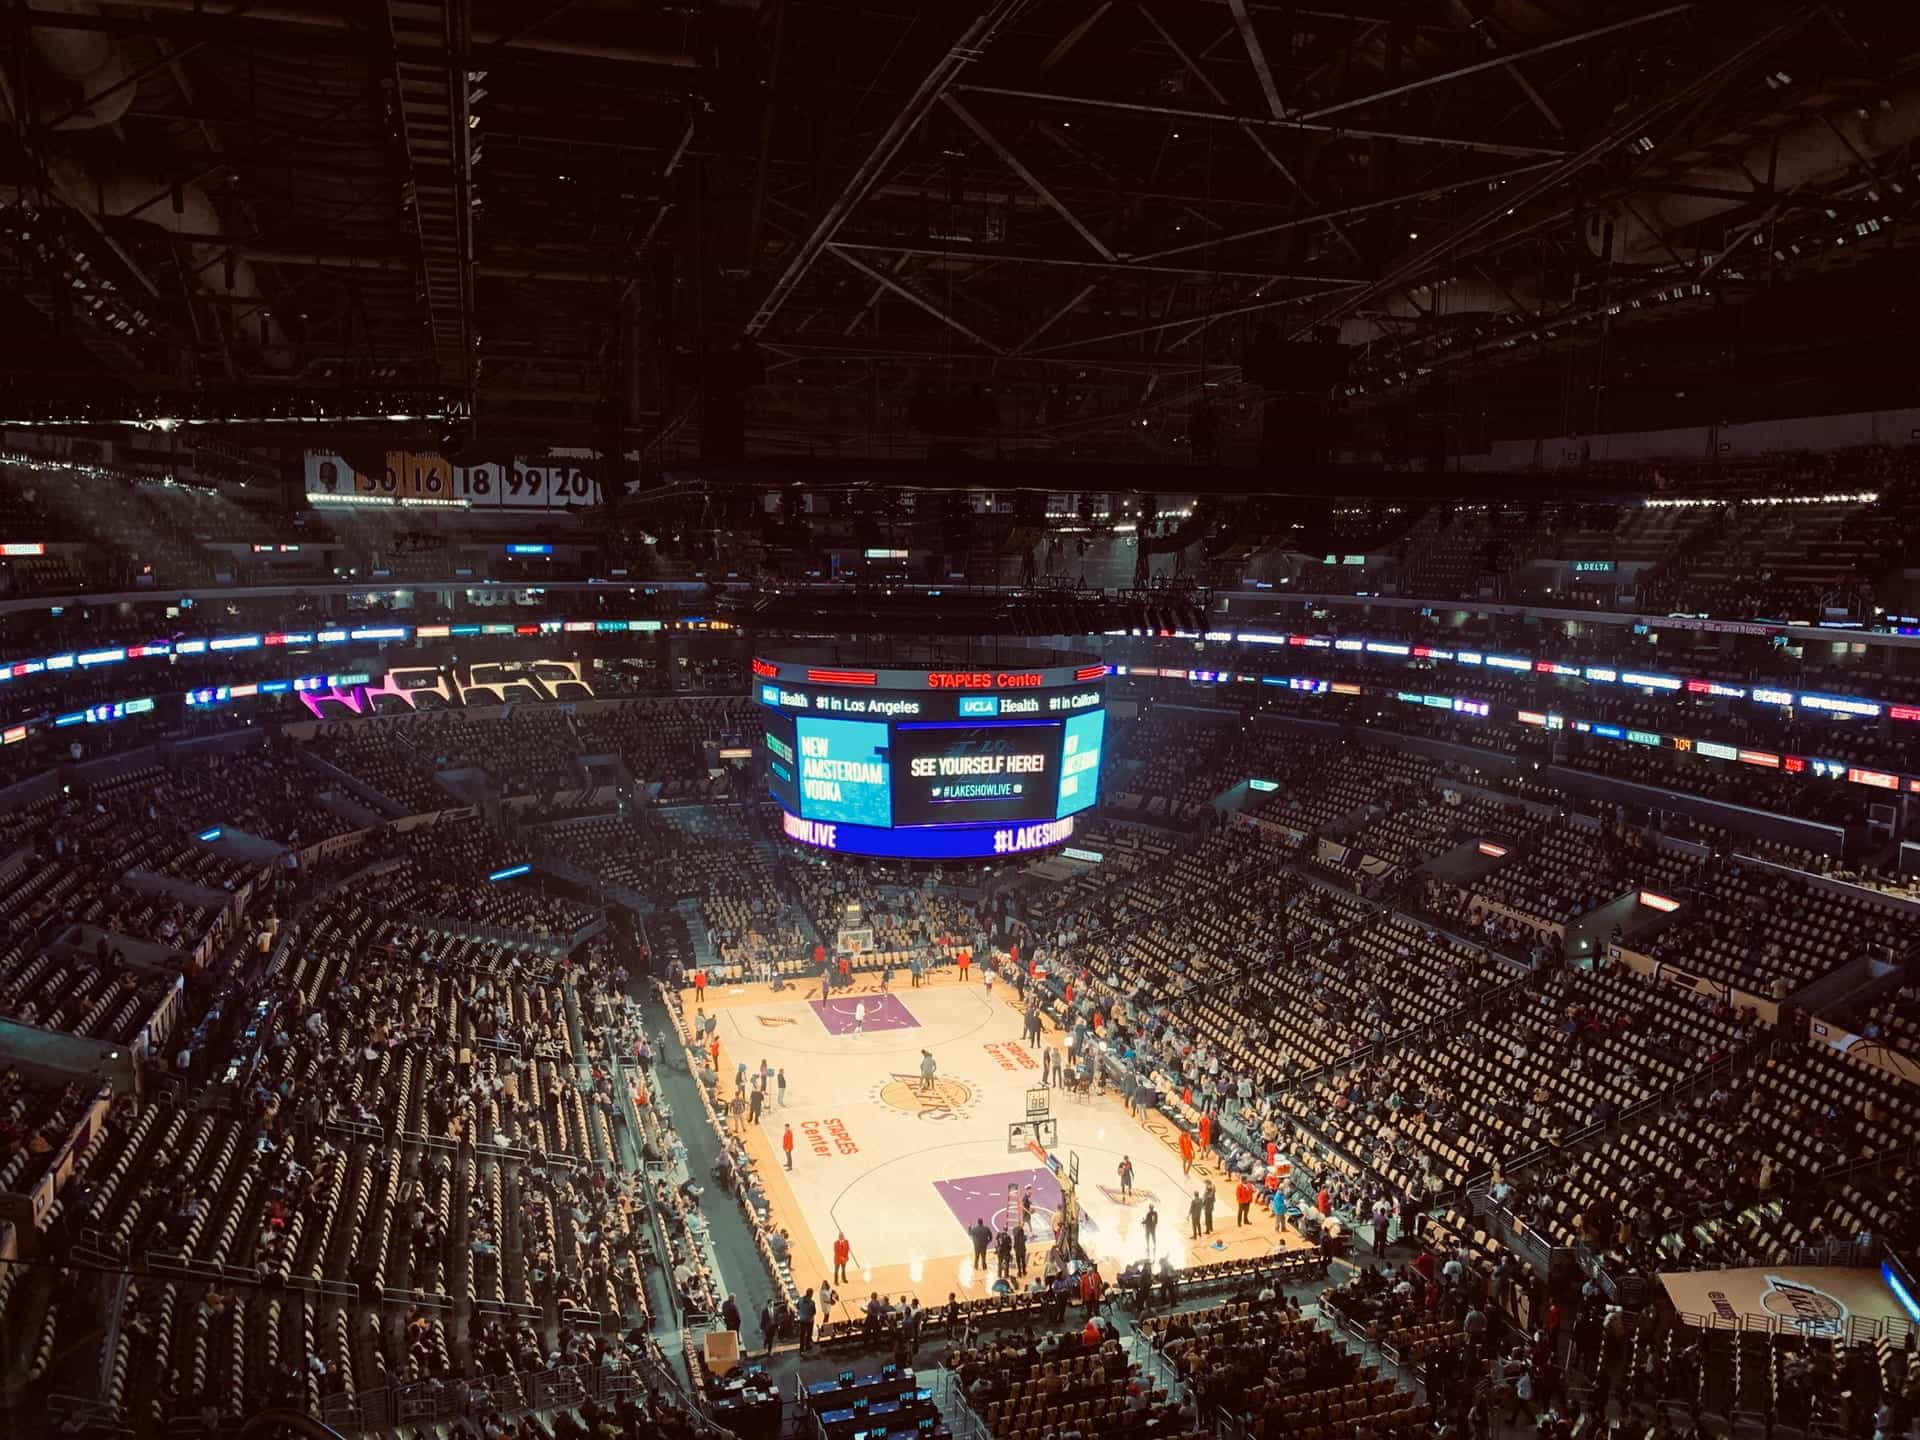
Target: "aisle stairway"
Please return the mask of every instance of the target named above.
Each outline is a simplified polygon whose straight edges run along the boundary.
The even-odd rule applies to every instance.
[[[664,1101],[676,1117],[686,1117],[675,1129],[687,1152],[687,1163],[691,1178],[707,1190],[700,1209],[706,1218],[723,1286],[739,1306],[747,1332],[742,1341],[751,1346],[759,1337],[758,1316],[773,1298],[773,1285],[741,1207],[709,1179],[721,1151],[721,1139],[703,1119],[703,1107],[696,1083],[684,1065],[665,1063],[655,1066],[654,1075]],[[657,993],[647,986],[645,993],[645,1025],[649,1033],[668,1036],[667,1044],[676,1045],[673,1022],[657,1000]],[[670,1305],[658,1312],[661,1341],[677,1340],[677,1314]]]
[[[677,902],[674,908],[684,923],[696,964],[702,969],[713,969],[716,964],[716,957],[709,942],[706,922],[698,901],[687,897]]]

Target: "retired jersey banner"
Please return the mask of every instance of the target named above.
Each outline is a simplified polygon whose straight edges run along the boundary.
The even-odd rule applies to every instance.
[[[384,452],[384,466],[376,473],[357,468],[347,457],[333,452],[309,451],[305,457],[305,491],[309,502],[316,505],[382,505],[552,511],[593,505],[599,498],[599,484],[578,459],[524,460],[455,465],[437,454],[396,450]]]
[[[1878,1268],[1784,1266],[1661,1274],[1660,1279],[1683,1322],[1708,1329],[1768,1325],[1776,1331],[1829,1340],[1864,1333],[1882,1333],[1911,1323],[1904,1307]]]

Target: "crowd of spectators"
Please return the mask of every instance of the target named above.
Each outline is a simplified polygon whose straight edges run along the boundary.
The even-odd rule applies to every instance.
[[[395,919],[416,864],[447,875],[500,857],[464,826],[388,834],[324,870],[328,884],[286,929],[270,918],[246,956],[149,1057],[144,1097],[122,1092],[75,1158],[75,1177],[43,1222],[46,1244],[141,1268],[105,1355],[81,1291],[51,1300],[41,1334],[84,1338],[71,1364],[112,1379],[100,1401],[135,1428],[234,1421],[269,1402],[352,1421],[370,1397],[402,1388],[422,1415],[466,1415],[488,1425],[535,1402],[532,1374],[568,1368],[626,1377],[659,1358],[640,1337],[671,1271],[658,1251],[639,1137],[629,1137],[619,1096],[632,1066],[650,1064],[619,953],[605,938],[563,953],[475,939],[469,927],[503,918],[470,905],[502,890],[435,889],[454,931]],[[0,1077],[0,1120],[10,1140],[5,1189],[19,1190],[66,1140],[91,1092],[31,1085],[14,1071]],[[17,829],[57,827],[66,806],[46,802]],[[0,1280],[0,1307],[25,1293],[17,1269]],[[641,1425],[626,1385],[602,1398]]]
[[[1647,492],[1657,503],[1644,509],[1546,501],[1524,504],[1442,503],[1417,516],[1394,544],[1378,546],[1390,558],[1364,567],[1331,567],[1301,577],[1311,588],[1386,593],[1430,599],[1538,599],[1547,603],[1734,618],[1871,618],[1875,581],[1885,569],[1910,559],[1910,527],[1898,522],[1911,512],[1920,475],[1920,447],[1865,446],[1817,454],[1798,452],[1722,461],[1634,461],[1581,467],[1582,483]],[[1632,567],[1598,587],[1579,575],[1572,586],[1556,590],[1528,578],[1529,561],[1611,559]]]
[[[1778,999],[1851,961],[1873,958],[1888,962],[1907,958],[1909,917],[1886,899],[1858,891],[1839,891],[1767,865],[1722,859],[1699,874],[1689,889],[1690,905],[1653,941],[1653,954],[1725,984]]]
[[[315,755],[407,814],[422,814],[456,805],[454,795],[438,783],[432,740],[441,716],[412,721],[376,718],[353,722],[332,721],[322,724],[309,743]]]
[[[512,839],[475,817],[448,816],[408,832],[402,857],[370,882],[368,894],[379,898],[391,914],[452,919],[495,927],[551,942],[564,942],[591,923],[599,913],[597,907],[551,888],[544,877],[531,871],[532,851],[526,842]],[[528,865],[528,872],[497,881],[488,877]]]
[[[72,1081],[64,1084],[36,1082],[16,1067],[0,1070],[0,1193],[30,1194],[53,1161],[57,1147],[73,1131],[90,1106],[100,1097],[99,1088]]]
[[[214,827],[231,828],[297,849],[361,828],[358,822],[316,801],[316,775],[300,762],[293,748],[276,739],[244,749],[182,749],[166,774],[147,788],[146,818],[152,823],[164,818],[192,832]]]
[[[501,719],[483,722],[471,721],[459,712],[452,712],[428,737],[409,736],[421,745],[437,772],[475,767],[485,772],[504,797],[546,794],[578,785],[579,775],[574,761],[580,752],[570,716],[563,708],[516,705]]]
[[[831,941],[847,928],[870,931],[871,949],[881,952],[917,952],[942,955],[975,943],[977,920],[974,907],[954,897],[938,875],[916,876],[904,864],[881,862],[846,864],[797,853],[782,862],[779,876],[790,883],[815,932],[824,941]]]
[[[0,1012],[26,1023],[128,1044],[140,1034],[180,976],[195,988],[207,984],[221,944],[234,932],[230,903],[215,904],[210,891],[229,892],[257,877],[261,868],[213,854],[189,837],[142,816],[141,785],[162,778],[158,769],[94,786],[50,794],[10,812],[0,833],[12,856],[0,873],[0,916],[6,932],[0,947]]]
[[[1837,1056],[1803,1047],[1771,1053],[1752,1074],[1756,1095],[1741,1095],[1731,1076],[1695,1090],[1683,1102],[1630,1131],[1611,1136],[1501,1187],[1496,1200],[1518,1212],[1554,1245],[1586,1244],[1616,1274],[1803,1263],[1852,1263],[1870,1253],[1873,1237],[1909,1254],[1920,1235],[1900,1196],[1901,1177],[1860,1173],[1836,1182],[1827,1177],[1874,1157],[1912,1146],[1920,1125],[1901,1109],[1903,1088],[1885,1076]],[[1844,1109],[1825,1097],[1840,1094],[1851,1103]]]
[[[1529,843],[1473,887],[1476,894],[1533,917],[1561,925],[1641,884],[1663,891],[1684,874],[1683,857],[1659,850],[1638,831],[1621,833],[1596,825],[1562,821],[1535,834]]]
[[[1040,1337],[1027,1336],[972,1348],[955,1348],[946,1362],[966,1390],[969,1404],[996,1437],[1095,1432],[1124,1438],[1150,1436],[1184,1440],[1207,1434],[1198,1400],[1172,1397],[1133,1364],[1110,1329],[1091,1315],[1084,1327],[1071,1327]]]
[[[0,910],[12,927],[0,965],[0,1006],[33,1024],[130,1043],[179,971],[199,983],[153,1068],[168,1105],[118,1098],[47,1224],[51,1240],[152,1266],[129,1291],[113,1407],[145,1424],[275,1398],[324,1413],[368,1389],[413,1383],[490,1388],[537,1363],[625,1367],[639,1357],[584,1315],[645,1324],[662,1291],[690,1310],[714,1299],[700,1265],[698,1196],[636,1176],[634,1157],[672,1161],[675,1139],[654,1115],[628,1136],[622,1092],[647,1048],[610,940],[569,945],[602,911],[537,873],[488,879],[549,854],[699,919],[701,948],[727,972],[806,964],[845,928],[870,930],[875,956],[1014,946],[1044,969],[1063,1026],[1107,1042],[1098,1080],[1231,1129],[1222,1156],[1247,1175],[1273,1145],[1360,1224],[1377,1203],[1406,1220],[1463,1200],[1477,1181],[1536,1232],[1626,1269],[1789,1261],[1872,1238],[1907,1254],[1917,1240],[1896,1158],[1920,1140],[1912,1084],[1856,1058],[1765,1035],[1746,1002],[1683,992],[1604,962],[1572,967],[1542,931],[1643,885],[1682,905],[1650,949],[1685,974],[1780,1001],[1857,959],[1907,966],[1904,909],[1729,853],[1739,841],[1709,833],[1707,856],[1661,844],[1608,807],[1596,826],[1546,814],[1578,805],[1531,770],[1467,769],[1395,748],[1389,729],[1483,724],[1423,706],[1397,711],[1367,743],[1289,724],[1336,702],[1280,693],[1266,715],[1154,705],[1110,747],[1117,803],[1078,838],[1105,858],[1080,867],[1049,857],[1010,877],[829,864],[774,848],[762,814],[706,775],[703,746],[751,726],[744,701],[648,699],[581,717],[527,705],[501,721],[453,715],[323,726],[313,752],[410,814],[453,803],[437,772],[479,767],[506,796],[536,796],[582,781],[585,756],[611,752],[662,800],[726,796],[724,804],[638,805],[619,819],[509,835],[478,814],[385,835],[340,861],[296,920],[265,922],[287,882],[190,837],[211,824],[305,845],[349,827],[302,790],[308,763],[278,739],[214,758],[185,749],[0,814]],[[1161,1398],[1110,1367],[1104,1334],[1047,1351],[1090,1382],[1085,1419],[1182,1435],[1216,1406],[1266,1437],[1347,1421],[1414,1434],[1454,1409],[1463,1370],[1526,1386],[1538,1409],[1559,1404],[1568,1352],[1505,1354],[1482,1340],[1490,1313],[1530,1320],[1484,1247],[1371,1271],[1323,1298],[1328,1311],[1424,1368],[1424,1402],[1339,1350],[1312,1318],[1275,1303],[1174,1317],[1152,1333],[1188,1393]],[[29,1185],[93,1092],[0,1075],[5,1190]],[[975,1356],[1000,1434],[1052,1425],[1021,1347]],[[1910,1052],[1918,1023],[1906,978],[1845,1018],[1869,1038]],[[1462,842],[1496,832],[1517,853],[1466,887],[1416,873]],[[1548,682],[1490,677],[1483,689],[1518,708]],[[1209,802],[1256,777],[1265,783],[1230,817]],[[1612,715],[1643,718],[1645,702],[1602,696]],[[55,1328],[78,1328],[77,1303],[48,1310]]]
[[[733,701],[686,702],[663,699],[643,699],[586,714],[577,721],[578,740],[588,754],[609,753],[617,755],[633,775],[659,782],[663,799],[697,798],[708,777],[702,742],[719,738],[745,722]]]

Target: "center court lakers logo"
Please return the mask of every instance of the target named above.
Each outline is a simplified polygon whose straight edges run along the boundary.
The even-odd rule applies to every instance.
[[[1814,1286],[1790,1281],[1770,1274],[1760,1302],[1764,1310],[1789,1322],[1804,1335],[1831,1338],[1844,1333],[1849,1315],[1846,1305],[1836,1297]]]
[[[927,1121],[942,1122],[965,1117],[975,1098],[975,1092],[967,1083],[949,1076],[936,1076],[929,1085],[919,1074],[895,1072],[872,1092],[871,1098],[888,1107]]]

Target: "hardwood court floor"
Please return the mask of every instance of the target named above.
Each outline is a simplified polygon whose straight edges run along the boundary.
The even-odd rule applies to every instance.
[[[1060,1199],[1059,1183],[1036,1155],[1008,1153],[1008,1124],[1025,1118],[1027,1090],[1040,1084],[1041,1055],[1020,1040],[1020,1016],[1003,981],[988,996],[976,970],[964,986],[950,969],[916,990],[902,980],[883,996],[872,979],[823,1003],[817,990],[773,992],[764,985],[710,987],[705,1004],[717,1014],[722,1098],[731,1097],[737,1064],[786,1070],[786,1107],[769,1104],[745,1141],[766,1181],[774,1222],[791,1236],[795,1283],[804,1290],[827,1278],[835,1235],[845,1232],[853,1254],[835,1318],[851,1318],[875,1290],[894,1299],[915,1292],[929,1305],[991,1294],[995,1266],[977,1272],[966,1228],[978,1218],[999,1226],[1025,1187],[1033,1187],[1036,1213],[1030,1236],[1030,1266],[1038,1267]],[[1290,1230],[1282,1244],[1258,1209],[1247,1228],[1236,1227],[1231,1181],[1207,1158],[1183,1179],[1173,1124],[1159,1115],[1136,1121],[1114,1097],[1072,1097],[1056,1088],[1051,1099],[1061,1165],[1078,1154],[1084,1243],[1099,1258],[1108,1280],[1146,1251],[1140,1222],[1150,1203],[1159,1210],[1158,1251],[1178,1265],[1267,1254],[1303,1245]],[[1192,1193],[1210,1180],[1217,1185],[1213,1235],[1191,1239],[1188,1208]],[[1135,1167],[1133,1194],[1122,1198],[1116,1172],[1124,1154]],[[939,1071],[933,1087],[923,1088],[919,1068],[923,1048],[934,1055]],[[795,1131],[794,1169],[785,1171],[779,1141],[788,1122]],[[867,1017],[856,1033],[855,1008],[864,1002]]]

